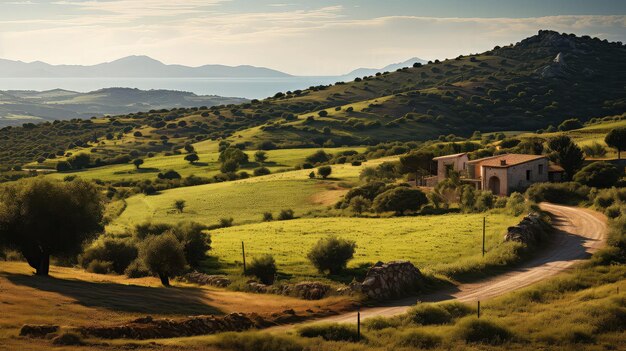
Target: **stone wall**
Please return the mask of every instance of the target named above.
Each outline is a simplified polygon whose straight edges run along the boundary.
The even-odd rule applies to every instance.
[[[522,219],[522,221],[517,225],[508,228],[504,238],[505,241],[513,241],[520,242],[529,246],[533,246],[542,240],[550,229],[550,225],[537,213],[530,213]]]
[[[377,300],[385,300],[405,296],[418,290],[423,283],[424,278],[420,271],[411,263],[407,261],[394,261],[387,263],[378,262],[372,267],[371,267],[362,283],[356,282],[352,283],[347,289],[343,289],[342,292],[354,293],[352,292],[360,293],[370,299]]]

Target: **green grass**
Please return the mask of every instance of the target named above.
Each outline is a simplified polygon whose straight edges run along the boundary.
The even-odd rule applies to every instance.
[[[312,170],[302,170],[278,173],[235,181],[172,189],[153,196],[139,195],[128,198],[126,209],[109,229],[113,231],[126,227],[130,227],[147,220],[174,223],[183,220],[191,220],[210,225],[216,224],[220,218],[233,217],[236,224],[262,221],[262,214],[268,210],[275,213],[283,209],[293,209],[298,217],[312,210],[323,209],[335,203],[346,190],[342,188],[343,183],[355,182],[363,167],[375,165],[389,159],[378,159],[364,163],[362,166],[352,166],[348,164],[331,166],[333,171],[329,180],[309,179],[308,175]],[[181,215],[173,209],[174,200],[186,200],[187,207]]]
[[[210,177],[220,173],[219,151],[215,150],[213,143],[201,143],[197,149],[200,160],[193,165],[184,160],[185,154],[169,156],[160,155],[150,158],[143,157],[144,163],[138,171],[133,164],[123,164],[106,166],[88,169],[76,172],[51,173],[50,177],[61,179],[70,175],[76,175],[86,179],[99,179],[104,181],[137,180],[156,179],[158,172],[173,169],[184,177],[191,175]],[[263,165],[274,172],[291,168],[304,162],[305,158],[313,153],[318,149],[282,149],[267,151],[268,159]],[[240,171],[246,171],[251,174],[254,169],[260,166],[254,159],[255,150],[245,152],[249,155],[250,163],[241,167]],[[335,153],[347,150],[364,151],[365,147],[352,147],[350,148],[325,148],[325,152]],[[37,167],[37,164],[30,164],[31,167]]]
[[[232,267],[241,260],[241,241],[245,241],[247,257],[252,257],[266,253],[272,254],[276,260],[280,272],[297,276],[309,276],[318,274],[306,258],[307,252],[319,239],[332,235],[356,241],[357,247],[354,259],[350,262],[349,267],[357,267],[363,264],[371,264],[377,261],[408,260],[420,267],[436,271],[438,266],[481,254],[482,214],[450,214],[446,215],[390,218],[310,218],[262,223],[220,229],[212,232],[213,248],[211,254],[217,257],[221,263]],[[488,214],[487,223],[487,251],[502,243],[502,236],[507,227],[516,223],[518,219],[507,214]]]

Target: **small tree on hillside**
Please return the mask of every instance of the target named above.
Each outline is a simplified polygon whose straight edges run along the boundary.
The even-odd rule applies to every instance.
[[[145,265],[151,272],[159,277],[163,286],[170,287],[169,279],[181,273],[184,269],[186,265],[183,246],[171,232],[160,235],[148,237],[140,249],[139,256]]]
[[[230,159],[225,161],[222,165],[220,169],[222,173],[229,173],[236,172],[239,168],[239,164],[236,160],[232,159]]]
[[[351,198],[349,204],[350,209],[355,213],[359,215],[364,212],[369,210],[370,209],[372,204],[370,200],[360,195],[358,195]]]
[[[144,160],[140,159],[135,159],[133,162],[134,166],[135,164],[136,169],[139,169],[141,165],[145,164],[144,163]]]
[[[411,173],[415,174],[416,180],[421,180],[422,178],[430,173],[431,164],[434,156],[432,153],[426,152],[413,152],[400,158],[400,169],[402,173]]]
[[[254,155],[255,161],[259,163],[262,163],[266,161],[268,157],[266,152],[264,151],[258,150]]]
[[[568,177],[571,179],[576,172],[581,168],[584,160],[584,155],[581,149],[567,136],[563,135],[548,140],[548,146],[551,152],[550,156],[553,161],[563,167]]]
[[[186,145],[185,143],[184,150],[188,153],[195,153],[195,149],[193,145],[189,143],[187,143]]]
[[[605,140],[606,144],[616,149],[618,153],[618,159],[621,159],[621,151],[626,149],[626,126],[621,128],[617,128],[613,129],[606,135]]]
[[[323,166],[318,168],[318,175],[325,179],[332,173],[332,169],[331,166]]]
[[[336,237],[322,238],[317,242],[307,255],[307,257],[320,273],[338,274],[344,269],[346,268],[348,261],[353,258],[356,247],[356,243],[353,241],[342,239]]]
[[[186,206],[186,201],[184,200],[176,200],[174,203],[174,207],[179,213],[183,213],[184,210]]]
[[[187,155],[183,158],[191,164],[193,164],[199,160],[199,156],[195,153],[192,153]]]
[[[425,194],[420,189],[413,189],[406,187],[396,187],[396,188],[383,192],[374,199],[373,204],[373,208],[378,212],[394,211],[398,215],[402,215],[406,211],[416,211],[429,202]]]
[[[8,185],[0,190],[0,244],[21,252],[31,267],[36,268],[36,275],[48,275],[50,256],[65,257],[75,257],[81,250],[84,242],[102,230],[103,207],[100,190],[91,183],[79,180],[61,182],[38,178]]]

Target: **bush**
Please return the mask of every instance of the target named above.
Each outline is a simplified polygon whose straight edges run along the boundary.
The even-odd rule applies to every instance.
[[[130,264],[123,273],[129,278],[138,278],[145,277],[150,275],[150,273],[143,263],[140,259],[137,259],[130,263]]]
[[[264,284],[273,284],[277,270],[276,264],[274,258],[270,254],[266,254],[258,257],[254,257],[251,263],[247,268],[246,274],[255,276]]]
[[[611,164],[606,162],[594,162],[582,168],[582,169],[574,175],[573,179],[574,181],[591,187],[602,188],[607,188],[615,185],[622,175],[618,168]]]
[[[407,347],[419,349],[426,349],[435,347],[441,343],[441,337],[435,335],[429,334],[419,330],[408,330],[398,335],[396,345],[402,347]]]
[[[369,330],[380,330],[388,328],[399,328],[401,325],[401,320],[398,318],[390,318],[379,316],[375,316],[367,319],[362,323],[365,328]]]
[[[215,345],[222,349],[225,349],[241,351],[303,351],[304,349],[302,345],[291,337],[282,335],[275,335],[270,333],[250,332],[238,333],[232,332],[217,335],[216,338]]]
[[[351,324],[317,324],[313,325],[301,327],[297,331],[301,337],[311,338],[320,337],[327,341],[337,341],[358,342],[359,339],[356,326]]]
[[[253,172],[254,176],[261,176],[270,174],[271,172],[268,168],[264,167],[255,168]]]
[[[102,264],[105,262],[108,263],[110,269],[104,273],[114,272],[119,274],[123,274],[126,268],[131,262],[137,258],[138,250],[134,243],[128,239],[104,238],[97,241],[85,250],[78,258],[79,264],[91,272],[98,273],[104,268]],[[99,261],[99,263],[92,265],[94,261]],[[93,270],[100,270],[97,272]]]
[[[52,345],[75,346],[84,345],[84,343],[80,335],[70,332],[66,332],[52,339]]]
[[[427,303],[420,303],[410,309],[407,313],[407,317],[410,322],[420,325],[437,325],[450,323],[452,319],[452,315],[445,309],[438,305]]]
[[[220,228],[224,228],[231,227],[233,224],[234,219],[232,217],[230,218],[221,218],[219,221],[219,226]]]
[[[263,215],[263,221],[271,221],[273,220],[273,216],[271,212],[265,212]]]
[[[323,167],[319,167],[317,171],[318,175],[325,179],[332,173],[332,169],[331,166],[321,166]]]
[[[564,121],[558,126],[558,130],[561,131],[567,131],[582,128],[583,126],[581,122],[578,119],[574,118],[573,119],[569,119]]]
[[[333,156],[329,154],[322,150],[318,150],[313,154],[309,156],[305,159],[306,162],[315,165],[313,164],[328,162],[332,157]]]
[[[349,204],[349,208],[355,213],[360,215],[363,212],[368,211],[371,207],[372,204],[371,201],[364,197],[360,195],[351,198]]]
[[[405,211],[416,211],[429,202],[425,194],[420,189],[413,189],[406,187],[397,187],[395,188],[384,192],[377,196],[376,197],[373,202],[373,208],[378,212],[393,211],[397,214],[403,215]]]
[[[171,229],[171,231],[179,242],[182,244],[186,261],[193,267],[199,266],[201,261],[206,258],[206,254],[210,249],[211,239],[209,234],[204,232],[207,228],[207,227],[196,222],[185,221],[187,222],[180,222]]]
[[[582,186],[578,183],[574,182],[567,182],[565,183],[537,183],[530,186],[526,193],[529,200],[539,203],[545,201],[562,204],[576,205],[583,201],[587,200],[590,192],[590,188],[586,186]]]
[[[290,209],[285,209],[281,210],[278,216],[278,220],[290,220],[294,218],[294,211]]]
[[[483,343],[496,345],[504,342],[512,338],[511,332],[505,328],[489,320],[470,317],[459,322],[456,328],[455,333],[458,338],[469,343]]]
[[[108,274],[112,272],[113,272],[113,263],[108,261],[94,260],[93,260],[87,265],[86,270],[89,272],[99,274]]]
[[[323,273],[327,271],[331,274],[337,274],[346,267],[349,260],[353,258],[356,247],[356,243],[353,241],[342,239],[335,237],[330,237],[321,239],[320,239],[308,253],[307,257],[320,273]]]
[[[512,193],[507,201],[506,206],[507,210],[514,216],[518,216],[525,212],[527,208],[525,202],[524,196],[517,192]]]

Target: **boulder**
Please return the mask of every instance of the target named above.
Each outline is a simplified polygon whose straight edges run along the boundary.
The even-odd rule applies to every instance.
[[[59,331],[59,325],[24,325],[20,331],[20,336],[25,336],[37,338],[45,338],[48,334],[55,333]]]
[[[407,261],[393,261],[388,263],[379,262],[370,268],[363,282],[354,282],[350,284],[349,291],[360,293],[374,300],[383,300],[401,297],[416,291],[423,282],[423,276],[419,270],[411,263]],[[343,289],[338,293],[345,293],[347,289]]]
[[[523,243],[530,246],[536,245],[541,239],[547,228],[547,224],[543,221],[538,213],[531,213],[523,218],[519,224],[508,228],[504,238],[505,241],[514,241]]]
[[[231,281],[227,277],[220,275],[209,275],[193,271],[195,272],[188,273],[180,277],[181,280],[190,283],[201,285],[208,285],[218,287],[226,287],[230,285]]]

